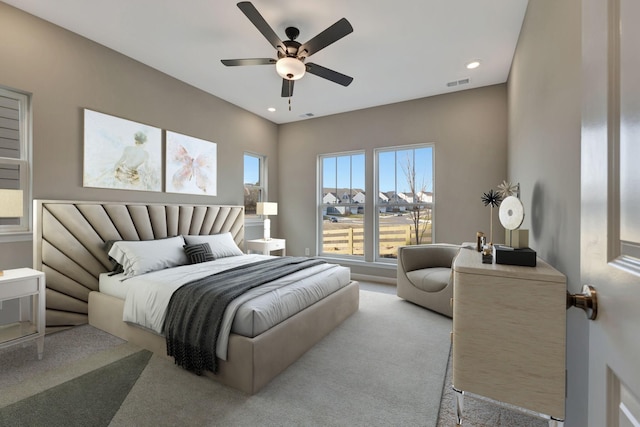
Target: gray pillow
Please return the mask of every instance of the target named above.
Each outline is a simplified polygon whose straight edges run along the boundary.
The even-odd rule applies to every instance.
[[[199,243],[201,244],[184,245],[184,249],[187,256],[191,264],[195,264],[210,261],[214,261],[215,259],[211,251],[210,245],[207,243]]]
[[[204,243],[208,243],[210,247],[213,257],[216,259],[232,256],[244,255],[244,254],[237,245],[232,237],[231,233],[227,232],[225,233],[210,235],[187,235],[183,236],[186,243],[188,245]]]

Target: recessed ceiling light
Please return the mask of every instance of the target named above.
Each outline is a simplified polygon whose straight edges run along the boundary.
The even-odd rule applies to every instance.
[[[467,69],[474,69],[480,66],[480,61],[474,60],[476,61],[469,62],[466,66]]]
[[[270,112],[275,112],[276,110],[277,109],[273,107],[269,107],[267,110]]]

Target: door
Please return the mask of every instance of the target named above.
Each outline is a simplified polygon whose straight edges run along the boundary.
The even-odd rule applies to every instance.
[[[581,272],[583,284],[592,284],[598,292],[598,318],[589,324],[589,425],[595,427],[640,426],[640,46],[640,0],[583,0],[582,20],[583,50],[583,104],[582,137]]]

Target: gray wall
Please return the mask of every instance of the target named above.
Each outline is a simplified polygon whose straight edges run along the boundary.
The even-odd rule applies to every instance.
[[[33,102],[33,197],[44,199],[88,200],[225,204],[243,204],[243,152],[247,150],[268,156],[270,169],[270,198],[278,199],[277,125],[93,42],[4,4],[0,3],[0,59],[0,84],[31,93]],[[83,141],[83,107],[215,142],[218,150],[218,195],[213,197],[156,192],[122,191],[82,187]],[[32,265],[31,242],[0,243],[0,269]],[[277,224],[274,220],[274,232],[278,233]]]
[[[437,242],[474,240],[476,230],[488,231],[489,211],[480,201],[481,194],[506,179],[521,183],[526,215],[524,227],[531,230],[531,246],[568,277],[570,292],[579,292],[580,120],[580,0],[536,0],[530,2],[507,87],[499,85],[278,126],[92,42],[0,3],[0,84],[33,93],[33,192],[34,198],[242,204],[242,154],[246,149],[269,156],[270,200],[280,202],[280,214],[273,218],[274,235],[287,238],[287,253],[302,255],[306,246],[315,249],[316,163],[319,154],[366,148],[368,171],[373,170],[373,148],[420,143],[434,143],[436,159],[434,236]],[[82,188],[82,108],[88,108],[216,142],[218,146],[218,197],[211,197]],[[568,374],[567,427],[586,425],[586,377],[587,324],[582,313],[572,309],[568,313]],[[0,243],[0,269],[31,265],[31,242]],[[356,265],[353,272],[394,276],[395,270],[364,269]],[[494,218],[495,236],[501,235]]]
[[[530,228],[530,244],[539,254],[567,276],[568,288],[571,293],[581,293],[580,268],[580,172],[581,102],[581,0],[534,0],[529,3],[508,82],[509,116],[509,180],[521,183],[526,216],[523,228]],[[582,311],[573,309],[567,312],[567,366],[568,372],[567,427],[587,426],[588,323]]]
[[[490,209],[484,206],[481,200],[481,195],[507,178],[507,118],[506,85],[502,84],[373,108],[305,121],[281,125],[279,140],[279,219],[282,233],[287,239],[287,253],[302,255],[306,247],[316,250],[316,181],[317,157],[321,154],[366,149],[367,188],[373,188],[372,173],[375,148],[421,143],[435,143],[435,168],[434,191],[435,198],[434,239],[438,242],[452,242],[475,241],[476,231],[489,232]],[[395,269],[374,268],[353,264],[352,271],[359,274],[373,274],[395,278]],[[497,209],[494,209],[494,239],[501,242],[504,232],[497,219]],[[371,210],[364,223],[371,225],[373,218]],[[372,249],[372,235],[368,235],[367,247]],[[373,197],[370,190],[367,197]]]

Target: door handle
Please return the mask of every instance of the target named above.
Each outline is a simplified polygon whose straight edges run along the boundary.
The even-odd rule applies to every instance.
[[[568,309],[573,306],[584,310],[589,320],[595,320],[597,317],[597,301],[597,293],[595,288],[590,285],[584,285],[581,294],[570,294],[567,290],[566,301],[566,308]]]

